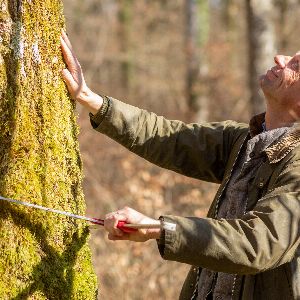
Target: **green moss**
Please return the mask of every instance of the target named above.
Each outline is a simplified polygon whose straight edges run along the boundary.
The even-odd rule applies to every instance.
[[[39,204],[80,214],[85,214],[85,207],[81,184],[82,176],[81,163],[77,138],[78,130],[74,113],[74,104],[69,98],[60,74],[64,66],[61,55],[59,39],[61,29],[64,25],[61,0],[33,0],[20,2],[22,6],[18,12],[14,1],[1,1],[0,23],[9,24],[0,33],[3,42],[0,49],[0,195],[25,200]],[[87,224],[64,217],[0,202],[0,299],[95,299],[97,284],[91,261],[91,254],[87,242],[89,236]]]

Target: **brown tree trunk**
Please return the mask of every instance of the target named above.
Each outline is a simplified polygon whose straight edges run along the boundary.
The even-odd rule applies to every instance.
[[[246,0],[248,28],[249,52],[249,80],[250,102],[253,114],[261,113],[265,110],[264,101],[264,96],[260,90],[259,81],[259,76],[265,73],[267,69],[274,65],[273,58],[276,53],[274,25],[274,6],[272,0],[266,0],[262,1],[258,0]]]
[[[289,0],[275,0],[275,5],[276,3],[278,14],[277,12],[278,26],[278,31],[279,29],[278,36],[278,46],[279,50],[283,53],[287,47],[288,43],[289,36],[287,33],[287,24],[288,18],[287,20],[289,6],[290,2]]]
[[[118,4],[120,5],[119,12],[120,31],[119,33],[120,38],[121,62],[120,68],[121,80],[121,85],[127,98],[129,97],[128,93],[130,92],[131,82],[133,74],[132,51],[131,44],[131,28],[133,8],[133,0],[123,0]]]
[[[186,0],[185,4],[186,16],[186,61],[187,65],[186,74],[186,94],[189,111],[195,121],[200,122],[207,121],[209,113],[208,100],[208,87],[206,83],[208,72],[208,66],[206,54],[203,50],[205,44],[207,40],[208,30],[209,26],[208,21],[208,1],[204,0]]]

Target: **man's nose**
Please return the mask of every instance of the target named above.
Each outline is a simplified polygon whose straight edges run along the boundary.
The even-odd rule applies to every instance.
[[[274,58],[275,63],[281,68],[284,69],[282,68],[286,68],[285,67],[291,58],[290,56],[278,55],[277,54]]]
[[[285,56],[281,55],[276,55],[274,58],[275,63],[281,68],[284,68],[286,64],[285,61]]]

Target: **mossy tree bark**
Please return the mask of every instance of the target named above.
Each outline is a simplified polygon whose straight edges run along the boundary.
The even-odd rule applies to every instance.
[[[60,74],[63,67],[59,38],[64,22],[62,11],[62,4],[60,0],[0,0],[0,195],[72,212],[84,215],[85,207],[81,185],[81,163],[77,138],[78,132],[74,115],[74,104],[69,98]],[[96,299],[97,282],[91,263],[91,254],[87,242],[89,234],[87,224],[64,217],[11,204],[0,201],[0,299]]]

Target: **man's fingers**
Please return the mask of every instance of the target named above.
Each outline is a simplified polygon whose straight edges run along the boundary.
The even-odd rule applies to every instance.
[[[62,76],[68,88],[68,89],[71,94],[75,94],[78,88],[78,84],[77,83],[74,79],[72,75],[67,68],[62,71]]]
[[[111,233],[108,234],[108,239],[113,241],[120,240],[129,240],[129,235],[125,233],[121,236],[115,235]]]
[[[125,234],[124,233],[121,229],[117,228],[117,227],[119,220],[122,220],[122,217],[119,218],[121,219],[115,219],[114,221],[113,228],[111,232],[115,234],[117,236],[121,237]]]
[[[126,217],[122,215],[118,214],[118,212],[114,212],[116,213],[107,214],[104,222],[104,226],[107,231],[115,236],[122,237],[124,234],[124,232],[118,228],[117,227],[119,221],[125,221],[126,219]]]
[[[72,51],[73,49],[72,45],[65,31],[63,29],[62,31],[62,37],[64,41],[67,45],[70,50]]]
[[[61,43],[61,47],[63,55],[63,56],[68,67],[68,68],[72,69],[76,69],[80,68],[79,62],[78,61],[76,57],[66,43],[62,37],[60,39]]]

